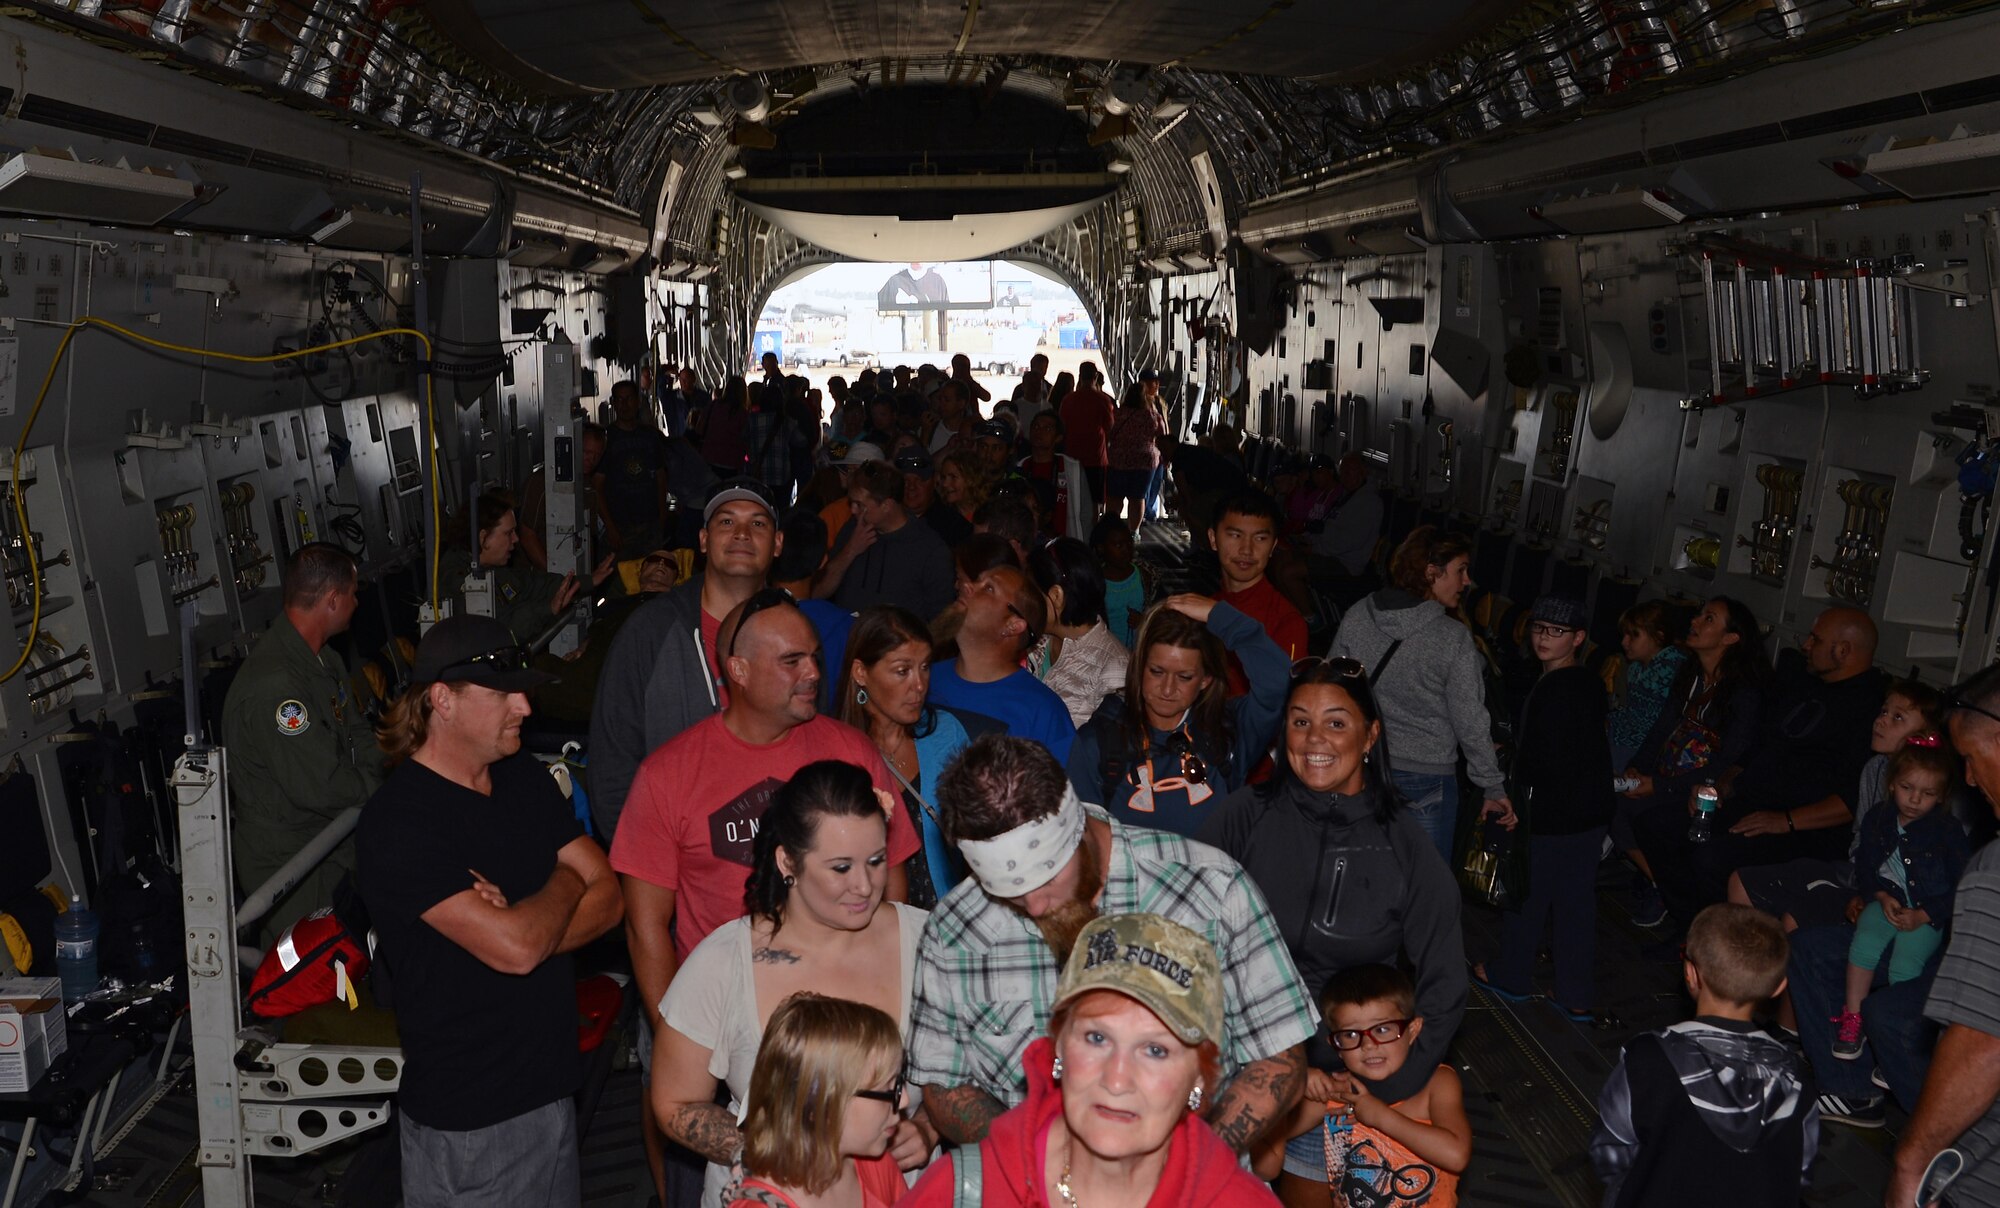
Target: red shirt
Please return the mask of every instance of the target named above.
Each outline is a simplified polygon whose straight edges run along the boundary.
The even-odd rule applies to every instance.
[[[1260,623],[1272,640],[1294,660],[1307,655],[1308,630],[1305,620],[1292,603],[1265,578],[1241,592],[1221,591],[1216,598],[1229,604]],[[1232,698],[1247,693],[1249,687],[1236,656],[1232,653],[1228,655],[1229,675],[1229,694]]]
[[[818,760],[841,760],[866,769],[876,788],[895,796],[896,787],[875,746],[857,730],[823,715],[795,728],[774,744],[752,745],[732,734],[720,714],[708,718],[659,747],[642,762],[630,789],[609,856],[614,870],[675,891],[676,949],[682,960],[714,929],[745,914],[745,894],[757,824],[777,790],[799,769]],[[919,840],[906,810],[899,808],[890,817],[888,845],[890,864],[901,863],[919,850]]]
[[[1058,536],[1068,535],[1067,521],[1069,502],[1067,477],[1061,473],[1062,463],[1059,455],[1053,456],[1046,464],[1038,464],[1031,455],[1020,460],[1017,467],[1025,477],[1050,481],[1054,487],[1055,505],[1044,527]]]
[[[1064,452],[1088,468],[1102,468],[1108,464],[1107,437],[1114,420],[1113,399],[1100,390],[1079,388],[1073,391],[1063,400],[1059,409],[1065,432]]]
[[[720,619],[710,616],[703,608],[700,612],[700,630],[702,645],[707,657],[708,667],[715,687],[717,703],[725,708],[728,701],[727,679],[721,674],[720,664],[724,655],[718,646]]]

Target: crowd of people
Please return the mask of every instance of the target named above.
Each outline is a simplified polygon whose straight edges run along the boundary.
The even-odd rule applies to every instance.
[[[1864,611],[1827,608],[1797,650],[1770,657],[1759,618],[1739,600],[1642,601],[1617,618],[1622,673],[1610,677],[1583,600],[1544,595],[1511,638],[1468,623],[1470,545],[1430,525],[1385,542],[1383,504],[1359,457],[1282,464],[1256,482],[1224,428],[1188,443],[1148,372],[1115,404],[1094,364],[1053,385],[1039,356],[1010,399],[987,402],[964,364],[830,382],[831,420],[799,379],[729,380],[711,400],[692,378],[618,386],[609,423],[584,434],[603,618],[572,660],[532,660],[521,645],[585,587],[547,574],[532,515],[496,492],[476,508],[479,561],[502,577],[494,617],[457,616],[432,627],[380,729],[381,761],[345,737],[313,766],[368,797],[353,857],[395,994],[407,1060],[401,1112],[408,1203],[577,1203],[570,954],[622,923],[638,1000],[649,1163],[671,1208],[1138,1204],[1451,1205],[1476,1153],[1450,1049],[1475,986],[1504,1001],[1544,998],[1578,1024],[1598,1019],[1597,886],[1605,864],[1629,865],[1632,913],[1680,968],[1695,1014],[1632,1040],[1603,1095],[1591,1156],[1615,1205],[1681,1202],[1722,1177],[1741,1204],[1795,1203],[1825,1123],[1881,1127],[1890,1095],[1909,1113],[1889,1203],[1909,1204],[1932,1156],[1959,1144],[1957,1204],[1996,1202],[2000,1077],[2000,866],[1982,793],[2000,785],[2000,670],[1947,693],[1875,671],[1875,629]],[[284,657],[309,662],[352,613],[353,564],[315,545],[287,570]],[[581,809],[521,746],[530,711],[574,677],[594,678]],[[1168,594],[1133,539],[1161,481],[1214,578],[1209,592]],[[1514,867],[1492,950],[1468,953],[1459,874],[1471,847]],[[229,716],[252,728],[269,708],[248,690]]]

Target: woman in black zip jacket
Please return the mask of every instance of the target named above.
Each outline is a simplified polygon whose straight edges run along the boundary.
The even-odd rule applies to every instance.
[[[1261,889],[1308,991],[1316,998],[1330,976],[1354,965],[1408,962],[1417,988],[1416,1013],[1426,1021],[1405,1066],[1370,1090],[1392,1104],[1422,1089],[1443,1056],[1464,1012],[1468,989],[1457,883],[1434,845],[1407,811],[1399,809],[1385,759],[1381,720],[1364,668],[1352,659],[1317,660],[1292,681],[1280,727],[1282,756],[1273,782],[1239,789],[1216,810],[1198,837],[1237,859]],[[1315,1037],[1307,1057],[1317,1069],[1343,1069],[1322,1037]]]

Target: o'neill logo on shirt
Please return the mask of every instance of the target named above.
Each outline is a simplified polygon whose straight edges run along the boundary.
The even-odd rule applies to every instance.
[[[768,778],[754,785],[709,815],[709,826],[711,851],[717,858],[749,867],[753,864],[752,846],[759,828],[759,821],[783,782],[774,778]]]

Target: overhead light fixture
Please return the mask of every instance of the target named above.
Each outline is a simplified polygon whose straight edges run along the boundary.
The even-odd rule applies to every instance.
[[[339,209],[332,212],[331,217],[326,219],[321,226],[311,232],[308,238],[315,243],[324,243],[353,222],[353,211],[349,209]]]
[[[146,226],[162,221],[196,199],[197,185],[160,169],[134,168],[122,159],[114,165],[83,163],[70,151],[37,149],[13,154],[0,168],[0,210]]]
[[[691,110],[690,115],[694,120],[702,125],[712,128],[719,128],[726,122],[720,111],[711,105]]]
[[[724,176],[731,180],[740,180],[748,176],[748,169],[740,163],[732,162],[724,168]]]
[[[1584,235],[1677,225],[1688,217],[1687,212],[1669,200],[1664,190],[1633,187],[1557,199],[1539,207],[1531,207],[1529,213],[1569,234]]]
[[[517,268],[541,267],[552,263],[565,256],[569,249],[565,242],[558,240],[524,239],[519,246],[510,252],[508,259],[510,265]]]
[[[1106,164],[1106,170],[1115,174],[1121,174],[1128,173],[1133,167],[1132,161],[1122,156],[1114,156]]]
[[[360,251],[394,252],[407,249],[412,241],[411,220],[407,214],[390,213],[358,207],[349,207],[327,217],[311,235],[312,242],[325,246]],[[4,194],[0,194],[0,203],[4,203]]]
[[[1991,191],[2000,183],[2000,134],[1971,134],[1961,127],[1951,137],[1941,141],[1891,147],[1865,157],[1864,171],[1909,197],[1922,199]]]
[[[604,274],[624,267],[630,258],[626,252],[620,249],[585,244],[576,254],[572,267],[586,274]]]
[[[1169,94],[1153,107],[1152,116],[1157,121],[1169,121],[1186,112],[1189,106],[1187,101]]]
[[[1173,256],[1161,256],[1147,259],[1145,263],[1157,273],[1164,275],[1172,275],[1182,271],[1179,263]]]
[[[698,282],[708,277],[716,271],[715,264],[694,264],[687,272],[684,279],[689,282]]]

